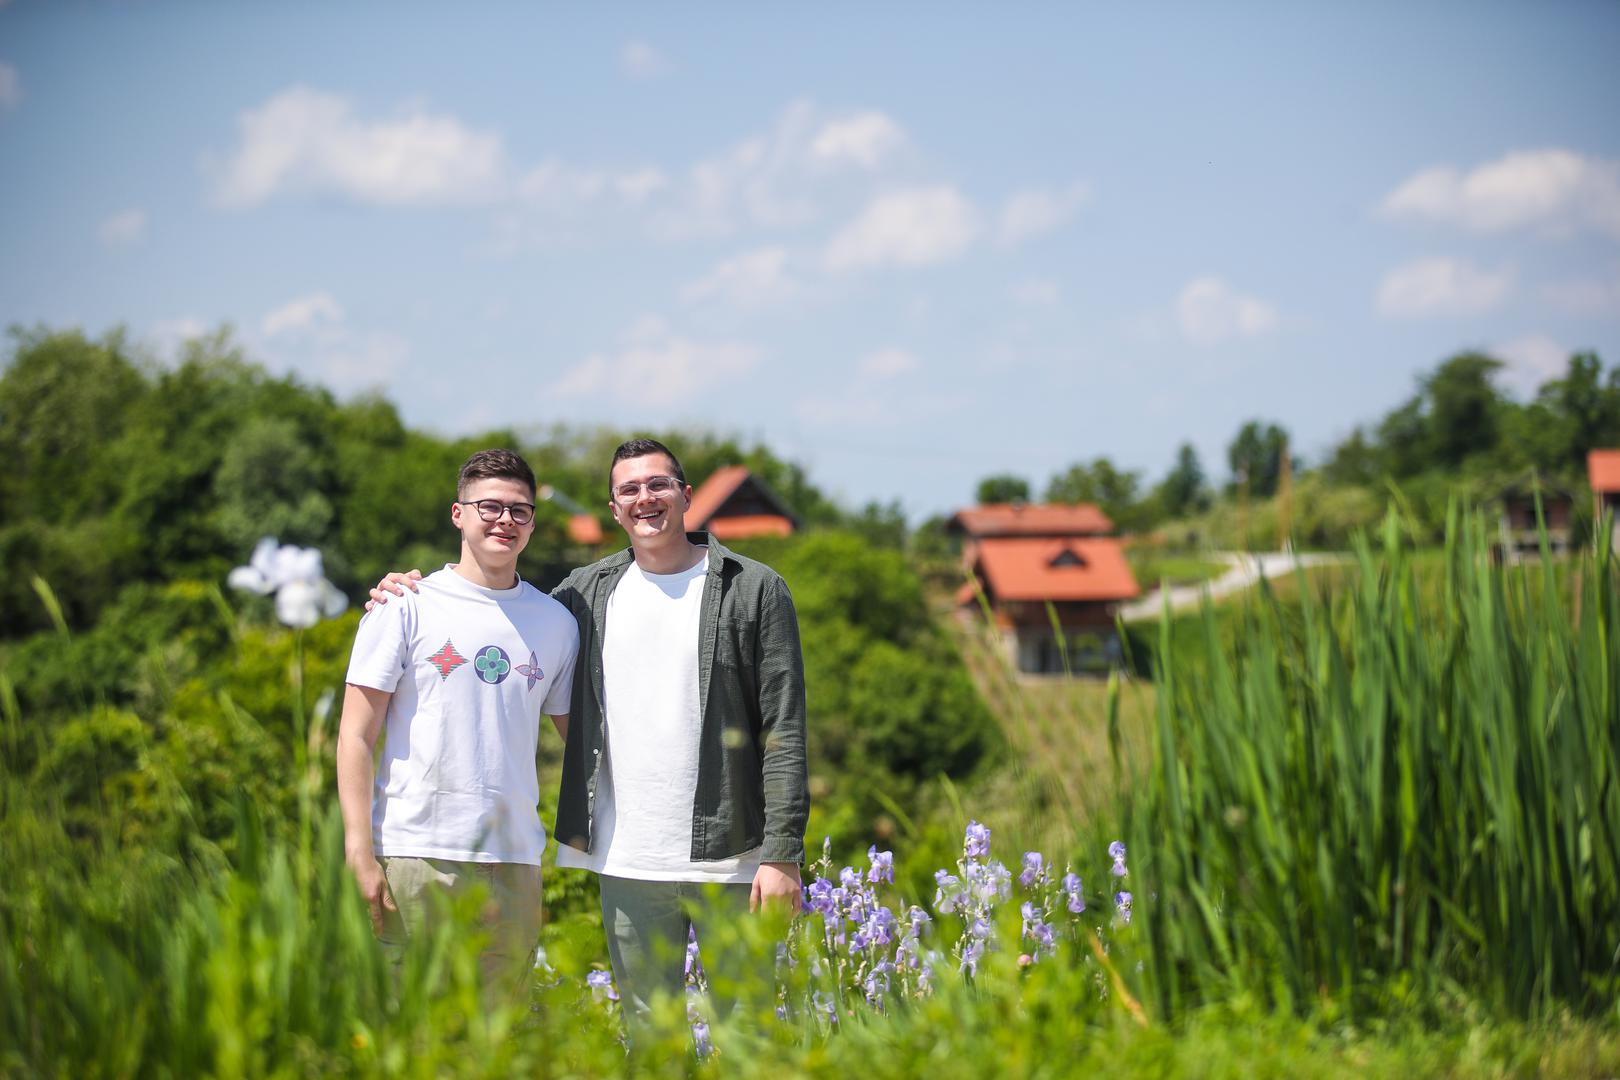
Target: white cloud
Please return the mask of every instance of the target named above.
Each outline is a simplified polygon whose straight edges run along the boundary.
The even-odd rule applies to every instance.
[[[220,171],[217,196],[226,205],[246,208],[292,193],[335,193],[362,203],[386,205],[457,204],[487,200],[500,193],[506,168],[500,136],[472,130],[450,115],[430,113],[420,105],[407,106],[392,118],[370,121],[359,120],[347,98],[296,85],[238,116],[240,143]]]
[[[1461,260],[1443,257],[1433,257],[1416,260],[1395,268],[1385,275],[1377,294],[1377,308],[1384,316],[1413,317],[1432,315],[1473,315],[1489,310],[1501,302],[1511,288],[1513,276],[1511,269],[1491,271],[1481,269]]]
[[[1620,314],[1620,273],[1616,273],[1607,278],[1579,278],[1550,283],[1543,287],[1542,294],[1550,304],[1570,314],[1592,316]]]
[[[667,72],[669,65],[664,56],[652,45],[642,40],[631,40],[624,45],[620,52],[619,61],[621,71],[629,77],[642,80],[655,78]]]
[[[863,377],[873,379],[890,379],[919,370],[922,365],[915,355],[903,349],[891,347],[877,350],[862,357],[857,372]]]
[[[305,333],[322,327],[343,323],[345,316],[343,309],[328,292],[317,292],[297,298],[267,313],[261,322],[261,332],[266,338]]]
[[[619,400],[633,399],[638,405],[650,408],[663,408],[689,400],[706,386],[723,378],[744,374],[754,368],[761,354],[755,346],[734,342],[698,343],[679,335],[660,319],[643,319],[630,329],[618,351],[590,355],[559,382],[555,392],[564,397],[598,396],[608,394]]]
[[[1503,382],[1527,397],[1533,395],[1543,382],[1562,377],[1566,371],[1571,351],[1545,335],[1528,335],[1495,345],[1489,350],[1490,354],[1504,361]]]
[[[110,216],[101,222],[98,230],[101,241],[105,246],[112,248],[129,246],[139,243],[144,237],[148,220],[146,212],[136,207]]]
[[[942,262],[959,256],[971,245],[979,230],[978,216],[972,205],[951,186],[895,191],[875,198],[858,217],[834,236],[826,248],[825,261],[830,270],[843,270],[882,265],[918,266]]]
[[[381,330],[357,334],[343,332],[333,341],[323,346],[305,361],[294,365],[306,371],[320,383],[340,392],[373,388],[390,385],[404,368],[411,352],[409,342],[399,335]]]
[[[789,102],[765,132],[749,136],[722,153],[699,160],[687,171],[675,193],[677,197],[656,223],[663,234],[673,237],[729,234],[744,226],[779,228],[801,226],[822,216],[824,202],[883,165],[905,139],[897,124],[882,114],[870,111],[832,117],[809,100]],[[854,171],[841,165],[860,166]]]
[[[667,177],[657,168],[647,167],[617,173],[605,170],[581,169],[552,160],[540,164],[529,171],[518,181],[517,192],[527,202],[561,211],[568,211],[611,196],[629,203],[640,203],[668,185]]]
[[[1068,222],[1088,198],[1089,192],[1084,183],[1076,183],[1061,189],[1028,189],[1014,193],[1003,206],[999,219],[998,238],[1004,245],[1014,245],[1030,237],[1055,230]]]
[[[645,167],[640,169],[616,175],[613,179],[613,186],[620,197],[631,203],[640,203],[668,186],[669,180],[662,171],[654,167]]]
[[[160,355],[170,355],[178,353],[185,343],[205,336],[211,332],[209,325],[202,319],[195,316],[186,315],[158,321],[152,325],[148,335]]]
[[[681,294],[687,302],[715,301],[738,307],[758,307],[785,301],[798,293],[799,288],[788,272],[788,252],[782,247],[767,247],[737,255],[723,261],[707,274],[686,286]]]
[[[898,125],[885,114],[875,111],[864,111],[842,119],[829,122],[815,135],[809,150],[817,161],[834,165],[850,163],[869,169],[874,168],[886,157],[904,143],[904,135]]]
[[[260,321],[261,348],[276,369],[300,372],[306,377],[341,393],[388,385],[405,366],[411,352],[409,342],[400,335],[385,331],[367,331],[350,326],[345,310],[329,292],[321,291],[300,296],[268,312]]]
[[[1013,283],[1008,290],[1008,295],[1014,302],[1024,306],[1035,307],[1050,306],[1056,304],[1060,297],[1060,288],[1057,282],[1050,279],[1038,278],[1030,278]]]
[[[1414,175],[1387,196],[1379,207],[1386,216],[1426,219],[1485,233],[1525,227],[1542,227],[1558,231],[1590,227],[1620,240],[1620,161],[1598,159],[1561,149],[1514,152],[1465,173],[1452,165],[1433,166]]]
[[[1236,292],[1219,276],[1207,275],[1194,280],[1184,287],[1176,302],[1176,318],[1182,333],[1187,340],[1200,345],[1211,345],[1235,337],[1254,337],[1270,331],[1276,327],[1278,319],[1275,309],[1263,300]]]
[[[17,67],[9,63],[0,62],[0,109],[13,109],[19,105],[22,97],[21,90],[20,75]]]

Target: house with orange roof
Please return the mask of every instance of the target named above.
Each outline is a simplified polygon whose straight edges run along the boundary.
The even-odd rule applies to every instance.
[[[1093,504],[1061,505],[993,504],[960,511],[948,522],[948,530],[961,535],[963,565],[970,578],[957,593],[958,611],[969,619],[981,614],[981,596],[1017,670],[1033,674],[1058,674],[1073,670],[1094,670],[1116,666],[1123,657],[1114,622],[1118,604],[1141,595],[1109,517]]]
[[[1594,494],[1594,518],[1601,523],[1603,513],[1608,512],[1614,514],[1614,523],[1611,528],[1611,548],[1620,555],[1620,449],[1595,449],[1588,452],[1588,469],[1589,483]]]
[[[789,536],[800,526],[797,517],[780,497],[776,495],[762,479],[743,466],[735,465],[719,469],[694,491],[691,504],[684,517],[687,529],[707,531],[722,542],[765,536]]]

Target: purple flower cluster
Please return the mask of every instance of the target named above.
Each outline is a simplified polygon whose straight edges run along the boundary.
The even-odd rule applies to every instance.
[[[967,826],[955,871],[937,869],[932,911],[893,895],[894,855],[871,846],[865,870],[845,866],[834,872],[829,839],[803,892],[801,928],[778,948],[779,1018],[806,1017],[827,1033],[859,1004],[881,1011],[894,1002],[930,995],[950,956],[960,977],[972,979],[981,973],[986,955],[1003,947],[997,928],[1002,921],[1010,932],[1011,915],[999,920],[997,911],[1015,896],[1015,874],[991,856],[991,829],[974,820]],[[1083,922],[1088,907],[1081,877],[1071,867],[1055,867],[1038,851],[1024,852],[1016,879],[1019,910],[1018,965],[1024,968],[1055,956],[1065,943],[1100,935],[1105,951],[1114,935],[1127,932],[1132,916],[1132,893],[1122,890],[1112,894],[1112,926]],[[696,1010],[706,983],[694,932],[687,943],[686,970],[694,1044],[701,1059],[712,1052],[707,1024]],[[618,1001],[609,972],[594,971],[586,979],[594,1000]],[[1116,840],[1107,849],[1113,879],[1127,878],[1126,845]],[[1079,949],[1080,963],[1090,963],[1088,947]],[[788,985],[797,982],[802,997],[794,997]]]

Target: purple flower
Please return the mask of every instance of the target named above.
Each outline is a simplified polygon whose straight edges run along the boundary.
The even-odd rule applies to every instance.
[[[890,975],[894,969],[892,964],[886,961],[880,961],[868,974],[863,983],[868,1004],[881,1007],[883,996],[890,990]]]
[[[689,939],[686,947],[685,962],[685,978],[691,983],[702,979],[704,975],[700,959],[699,949],[695,933],[695,927],[689,926]]]
[[[990,831],[987,827],[976,821],[971,821],[965,830],[964,849],[964,855],[968,858],[979,858],[988,854],[990,842]]]
[[[1022,870],[1018,879],[1021,886],[1027,889],[1033,886],[1043,875],[1043,855],[1039,852],[1033,852],[1024,853]]]
[[[838,1023],[838,1013],[835,999],[828,993],[818,990],[812,994],[812,1008],[826,1015],[830,1023],[834,1024]]]
[[[871,866],[866,879],[873,884],[883,881],[893,883],[893,851],[878,851],[874,845],[869,848],[868,854]]]
[[[836,911],[836,904],[832,895],[834,888],[832,882],[823,877],[817,877],[805,890],[808,907],[826,917],[833,915]]]
[[[697,1058],[702,1059],[712,1054],[714,1049],[710,1036],[708,1025],[700,1019],[692,1023],[691,1027]]]
[[[593,970],[587,974],[586,981],[591,991],[593,1000],[598,1001],[607,1000],[612,1002],[620,999],[614,987],[611,973],[603,970]]]
[[[887,907],[879,906],[872,911],[866,925],[866,930],[871,936],[872,941],[879,946],[886,946],[892,942],[897,925],[897,921],[893,913]]]
[[[968,929],[968,934],[973,938],[981,942],[989,938],[993,930],[992,924],[983,917],[976,917]]]
[[[937,889],[934,904],[935,909],[942,914],[949,914],[955,911],[964,899],[961,881],[955,875],[951,875],[940,869],[936,874]]]
[[[984,945],[982,941],[976,940],[969,940],[962,951],[959,969],[961,972],[971,976],[976,974],[977,964],[984,952]]]
[[[921,906],[912,905],[908,910],[907,917],[910,925],[909,930],[910,935],[915,938],[920,936],[924,929],[933,920]]]
[[[1126,855],[1126,847],[1121,841],[1114,841],[1109,845],[1108,853],[1113,861],[1111,870],[1113,875],[1117,877],[1126,876],[1127,872],[1125,863]]]
[[[840,883],[844,888],[852,891],[858,889],[860,885],[861,878],[859,873],[851,867],[846,866],[840,870]]]
[[[1122,891],[1115,894],[1114,899],[1116,910],[1121,921],[1127,924],[1131,922],[1132,894],[1126,891]]]
[[[1067,906],[1069,911],[1076,914],[1084,912],[1086,908],[1082,892],[1082,881],[1078,875],[1071,872],[1065,875],[1061,882],[1061,886],[1067,897]]]
[[[968,864],[965,870],[971,892],[981,903],[987,904],[1006,897],[1010,893],[1011,881],[1011,872],[999,862],[993,861],[987,864]]]

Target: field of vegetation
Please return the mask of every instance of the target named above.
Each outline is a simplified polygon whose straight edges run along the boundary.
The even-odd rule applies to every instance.
[[[451,557],[431,518],[464,447],[401,430],[384,402],[345,404],[217,356],[165,373],[140,369],[109,346],[47,337],[0,376],[0,413],[10,450],[46,467],[0,480],[0,545],[34,569],[7,585],[0,677],[0,1073],[19,1076],[594,1075],[733,1075],[1612,1076],[1620,1071],[1620,570],[1601,544],[1565,562],[1506,570],[1491,565],[1480,520],[1453,506],[1440,549],[1420,550],[1428,529],[1396,514],[1357,543],[1354,563],[1131,632],[1132,670],[1111,680],[1020,680],[983,633],[941,623],[916,557],[893,545],[883,513],[822,506],[806,534],[756,547],[791,583],[803,627],[811,707],[813,811],[805,912],[790,926],[755,920],[734,928],[764,959],[749,977],[709,973],[743,1008],[722,1016],[697,999],[663,1004],[658,1031],[627,1065],[590,875],[548,869],[543,953],[522,996],[492,995],[477,983],[476,903],[412,945],[397,973],[384,960],[344,867],[332,780],[332,714],[357,616],[354,610],[299,631],[278,624],[270,600],[224,587],[257,538],[225,477],[262,468],[308,435],[307,492],[270,487],[262,498],[289,538],[320,544],[344,587],[401,563]],[[590,489],[592,439],[498,434]],[[44,510],[97,539],[87,584]],[[229,416],[262,441],[253,457],[220,435]],[[524,573],[571,556],[557,528]],[[175,393],[196,405],[161,422],[160,395]],[[410,485],[421,521],[385,503]],[[548,740],[541,765],[549,799],[559,747]],[[753,448],[784,487],[805,479]],[[109,478],[137,470],[125,496]]]

